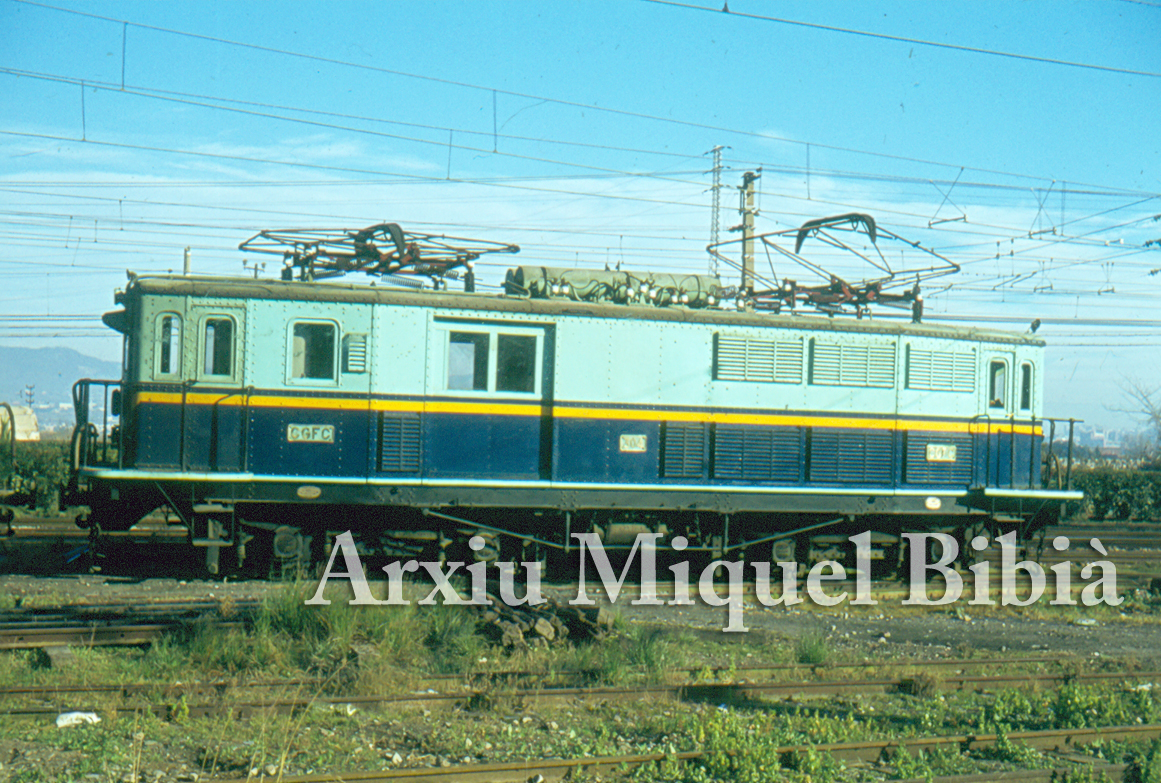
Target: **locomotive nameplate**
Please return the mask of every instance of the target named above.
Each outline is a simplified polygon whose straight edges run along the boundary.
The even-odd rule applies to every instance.
[[[333,425],[310,424],[287,424],[287,441],[302,443],[334,443],[335,435],[335,429]]]
[[[643,434],[621,434],[619,438],[619,451],[623,453],[645,453],[647,450],[647,435]]]
[[[927,462],[943,462],[952,463],[956,461],[957,457],[957,447],[953,444],[942,444],[930,443],[926,445],[925,457]]]

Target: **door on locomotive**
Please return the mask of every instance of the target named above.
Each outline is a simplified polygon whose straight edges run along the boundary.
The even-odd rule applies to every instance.
[[[551,477],[553,330],[552,325],[436,318],[430,332],[423,429],[423,471],[426,476],[492,480],[514,479],[533,480]]]
[[[985,352],[985,412],[982,418],[985,425],[985,469],[984,484],[990,486],[1010,486],[1015,479],[1014,475],[1016,443],[1016,386],[1015,377],[1016,357],[1013,351],[994,350]]]
[[[188,311],[189,335],[195,360],[192,382],[182,401],[181,469],[199,471],[238,471],[244,468],[245,445],[243,441],[245,410],[242,397],[246,308],[240,302],[191,303]]]

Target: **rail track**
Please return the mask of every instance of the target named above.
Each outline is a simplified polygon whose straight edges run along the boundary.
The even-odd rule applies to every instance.
[[[872,764],[887,760],[904,748],[910,753],[949,749],[967,753],[993,747],[1002,742],[1017,742],[1039,751],[1071,756],[1074,763],[1051,770],[1019,770],[945,778],[949,781],[1013,780],[1030,781],[1062,779],[1051,775],[1083,770],[1125,777],[1127,766],[1080,762],[1075,756],[1076,749],[1098,741],[1143,742],[1161,738],[1161,724],[1101,728],[1013,732],[1002,736],[995,734],[967,734],[913,737],[896,739],[786,746],[773,749],[785,768],[792,767],[797,756],[808,753],[824,753],[845,764]],[[551,782],[576,773],[608,775],[643,766],[704,761],[716,753],[727,758],[738,755],[727,751],[685,751],[685,752],[453,765],[439,768],[409,768],[279,777],[282,783],[425,783],[452,781],[459,783],[525,783],[533,778]],[[222,783],[239,783],[250,778]]]
[[[182,697],[182,711],[190,716],[246,718],[258,713],[295,714],[313,705],[332,705],[395,712],[405,709],[437,711],[490,709],[499,704],[517,705],[524,710],[565,704],[627,702],[686,702],[756,708],[781,699],[838,695],[909,694],[961,691],[983,692],[1062,685],[1066,683],[1136,683],[1138,687],[1161,687],[1161,670],[1084,672],[1032,672],[967,675],[962,670],[969,666],[999,665],[993,660],[955,661],[958,671],[933,678],[927,671],[952,664],[949,660],[866,663],[896,673],[869,678],[811,679],[757,681],[757,672],[787,671],[777,665],[749,667],[738,681],[681,681],[674,684],[638,684],[621,687],[598,686],[577,687],[545,682],[543,676],[530,672],[459,676],[454,684],[443,678],[444,692],[429,687],[438,681],[433,678],[421,678],[415,691],[400,695],[319,694],[323,679],[270,680],[251,682],[220,680],[180,684],[148,683],[39,688],[35,687],[0,688],[0,697],[23,697],[34,703],[0,709],[0,714],[12,717],[51,715],[61,712],[62,705],[54,703],[55,697],[67,696],[76,710],[74,697],[85,692],[129,698],[147,695],[162,697],[164,703],[132,702],[104,710],[126,715],[150,713],[164,719],[170,717],[170,700]],[[293,695],[264,699],[235,698],[225,702],[227,692],[277,688]],[[690,671],[682,669],[660,674],[661,679],[677,680]],[[514,676],[533,684],[515,688],[502,686]],[[1042,663],[1044,658],[1008,659],[1009,664]],[[210,696],[212,700],[189,704],[188,697]],[[592,673],[577,671],[570,674],[582,682]]]
[[[74,646],[139,645],[153,642],[165,634],[192,622],[211,622],[229,627],[243,627],[245,619],[257,609],[261,602],[252,600],[224,603],[220,601],[167,601],[163,600],[121,604],[110,603],[74,604],[56,607],[22,607],[0,611],[0,649],[23,649]]]
[[[100,545],[95,551],[90,547],[89,532],[76,527],[71,517],[45,518],[19,516],[0,534],[0,572],[53,574],[87,571],[95,567],[111,573],[130,574],[204,576],[203,564],[189,552],[186,529],[162,517],[149,517],[128,531],[102,532]],[[1153,578],[1160,578],[1161,523],[1079,522],[1052,526],[1044,530],[1043,545],[1034,557],[1046,568],[1069,559],[1080,565],[1092,560],[1105,559],[1114,563],[1123,571],[1126,584],[1149,586]],[[1053,549],[1050,542],[1061,534],[1069,539],[1070,547],[1061,553]],[[1109,555],[1099,555],[1088,546],[1091,538],[1099,538]],[[983,559],[999,563],[999,553],[994,545],[980,554]]]

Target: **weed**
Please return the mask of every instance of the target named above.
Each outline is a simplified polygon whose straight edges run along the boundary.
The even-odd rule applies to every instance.
[[[1147,755],[1139,766],[1139,780],[1143,783],[1161,783],[1161,740],[1155,740],[1152,744]]]
[[[668,641],[665,632],[660,629],[643,626],[635,626],[626,634],[623,646],[627,664],[644,667],[650,674],[656,674],[675,665],[676,654]]]
[[[1041,760],[1040,752],[1021,743],[1015,743],[1009,738],[1010,727],[1001,723],[997,728],[997,736],[995,744],[992,748],[987,749],[982,753],[985,757],[1019,765],[1025,767],[1036,768]]]
[[[995,700],[988,708],[986,712],[986,725],[1004,724],[1009,725],[1026,725],[1036,719],[1035,711],[1032,704],[1023,692],[1015,690],[1003,690],[997,694]]]
[[[476,632],[477,621],[475,615],[462,607],[438,605],[429,608],[423,617],[426,630],[424,644],[430,652],[438,669],[449,672],[463,672],[473,667],[486,650],[486,644]]]
[[[925,672],[922,672],[911,677],[902,680],[900,688],[901,692],[913,696],[927,699],[934,698],[938,693],[941,684],[938,678]]]
[[[815,665],[825,664],[831,658],[832,652],[829,640],[824,633],[817,631],[812,631],[799,638],[795,646],[796,659],[799,663]]]
[[[952,747],[939,747],[925,751],[920,751],[914,756],[903,746],[892,759],[892,763],[895,768],[895,777],[900,779],[917,778],[929,778],[940,776],[962,775],[971,772],[974,768],[972,760]]]

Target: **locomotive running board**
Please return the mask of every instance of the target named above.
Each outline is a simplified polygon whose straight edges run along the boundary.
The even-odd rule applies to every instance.
[[[1080,500],[1084,499],[1084,493],[1079,490],[1061,490],[979,487],[972,490],[970,494],[980,494],[984,497],[1005,498],[1016,498],[1044,500],[1057,500],[1061,501]]]

